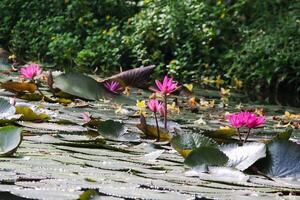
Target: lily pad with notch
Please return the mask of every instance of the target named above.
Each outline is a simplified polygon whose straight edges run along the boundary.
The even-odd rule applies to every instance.
[[[283,139],[279,140],[275,140],[267,144],[267,154],[266,158],[262,160],[257,163],[258,169],[267,175],[273,177],[285,177],[300,178],[300,146],[294,142]]]
[[[105,120],[107,121],[100,122],[98,126],[98,132],[105,138],[110,140],[119,141],[130,141],[135,142],[140,141],[140,139],[139,134],[129,132],[127,127],[122,123],[117,121],[111,120]]]
[[[224,153],[217,148],[216,147],[208,146],[203,146],[196,149],[195,149],[190,153],[188,155],[185,159],[184,162],[185,165],[192,168],[196,168],[204,172],[208,170],[208,166],[225,166],[229,159]]]

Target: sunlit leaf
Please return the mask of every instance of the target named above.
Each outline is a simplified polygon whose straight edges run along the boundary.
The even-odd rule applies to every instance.
[[[211,130],[203,132],[202,134],[203,134],[210,137],[215,138],[228,138],[236,134],[236,130],[229,127],[222,127],[216,130],[211,131]]]
[[[1,83],[1,88],[2,88],[9,91],[14,92],[23,92],[27,91],[31,93],[33,93],[37,90],[37,86],[33,83],[25,82],[17,82],[9,81],[7,82]]]
[[[22,136],[21,133],[22,129],[14,126],[6,126],[1,128],[0,129],[0,156],[9,156],[13,154],[16,151],[22,140]]]
[[[27,100],[32,101],[39,101],[43,99],[43,96],[41,94],[35,93],[25,93],[27,94],[22,94],[17,96],[18,98]]]
[[[16,113],[18,114],[22,114],[21,119],[22,120],[27,121],[44,120],[42,121],[50,119],[50,116],[46,115],[48,114],[40,113],[35,113],[31,108],[24,106],[16,106]]]
[[[153,138],[151,139],[156,139],[158,135],[157,134],[157,130],[156,126],[152,125],[146,125],[148,124],[144,125],[146,126],[139,124],[136,126],[148,137]],[[172,137],[170,133],[166,130],[165,129],[160,127],[159,129],[160,137],[160,141],[170,141]]]
[[[266,149],[265,144],[261,143],[257,143],[253,142],[254,143],[246,143],[242,146],[237,145],[239,144],[234,144],[222,145],[220,148],[221,151],[226,154],[229,159],[227,165],[228,167],[232,167],[237,169],[243,171],[248,168],[252,165],[258,160],[265,157],[266,155]]]

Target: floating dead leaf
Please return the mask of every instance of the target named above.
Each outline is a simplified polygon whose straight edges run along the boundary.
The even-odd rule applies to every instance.
[[[23,82],[18,82],[8,81],[4,83],[1,83],[1,88],[2,88],[9,91],[14,92],[23,92],[27,91],[31,93],[33,93],[37,90],[37,86],[33,83]]]
[[[137,126],[147,137],[155,139],[158,137],[157,134],[157,129],[155,125],[150,125],[146,124],[146,120],[145,120],[144,116],[141,115],[141,123],[139,124],[137,124]],[[163,128],[159,128],[160,137],[160,141],[170,141],[172,137],[172,136],[168,131]]]
[[[40,120],[44,121],[50,119],[50,118],[47,114],[41,113],[35,113],[31,108],[23,106],[16,106],[16,114],[22,114],[21,119],[21,120],[28,121],[33,121]]]

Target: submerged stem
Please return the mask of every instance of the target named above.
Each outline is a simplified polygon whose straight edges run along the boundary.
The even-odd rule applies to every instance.
[[[164,119],[164,127],[167,131],[167,94],[164,94],[164,112],[165,110]]]
[[[156,139],[157,143],[160,139],[160,135],[158,123],[157,116],[156,112],[154,112],[155,122],[156,122],[157,134],[157,141]]]

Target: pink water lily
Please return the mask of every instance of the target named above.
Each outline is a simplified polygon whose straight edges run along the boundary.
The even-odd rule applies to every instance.
[[[114,81],[110,81],[112,82],[105,82],[104,85],[108,90],[114,93],[117,93],[117,91],[122,90],[122,86],[118,83],[120,82]]]
[[[168,95],[173,92],[177,89],[177,83],[173,82],[173,79],[168,77],[169,76],[165,76],[163,82],[158,81],[160,80],[155,80],[156,86],[157,86],[159,90],[155,89],[155,91],[160,93],[164,95]]]
[[[259,126],[265,123],[266,120],[265,117],[261,116],[257,116],[254,114],[250,114],[252,115],[249,115],[246,125],[246,127],[250,128],[249,129],[258,127]]]
[[[161,111],[163,105],[162,105],[161,101],[160,103],[157,99],[153,99],[149,101],[147,105],[148,105],[148,107],[151,111],[155,113],[160,112],[160,109]]]
[[[236,128],[246,127],[251,128],[255,128],[264,123],[265,123],[265,117],[261,116],[258,116],[252,113],[248,112],[245,112],[243,111],[241,112],[229,115],[227,117],[231,125]]]
[[[41,69],[39,64],[33,63],[25,65],[20,69],[20,74],[22,78],[25,78],[32,79],[37,76],[41,74],[42,74],[42,69]]]
[[[156,124],[157,134],[157,141],[161,140],[160,139],[160,134],[158,122],[157,117],[157,112],[160,112],[161,109],[163,109],[163,104],[156,99],[151,99],[148,103],[148,107],[154,114]]]
[[[239,136],[240,141],[241,141],[240,128],[243,127],[247,127],[248,129],[248,130],[247,134],[243,143],[245,143],[249,137],[250,131],[253,128],[255,128],[265,123],[266,120],[264,116],[258,116],[253,113],[252,113],[244,111],[241,112],[229,115],[226,116],[232,126],[236,128]]]

